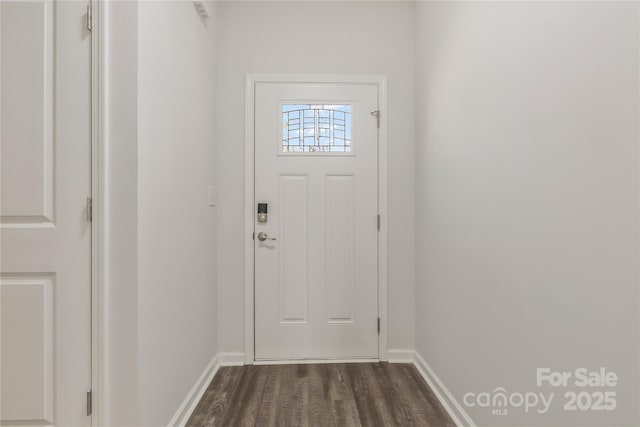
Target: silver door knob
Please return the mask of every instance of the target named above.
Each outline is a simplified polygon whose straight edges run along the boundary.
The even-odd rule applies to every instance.
[[[259,241],[264,241],[269,240],[274,241],[277,239],[275,238],[269,238],[266,232],[259,232],[257,237]]]

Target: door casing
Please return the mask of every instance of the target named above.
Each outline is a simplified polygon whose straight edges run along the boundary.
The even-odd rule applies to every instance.
[[[255,99],[254,92],[256,83],[342,83],[378,85],[378,103],[381,114],[378,136],[378,212],[381,218],[378,236],[378,311],[380,318],[379,346],[378,351],[380,361],[388,361],[387,332],[387,137],[386,114],[387,110],[386,89],[386,77],[378,75],[317,75],[295,74],[248,74],[246,78],[245,127],[245,324],[245,364],[255,364],[255,298],[254,293],[255,281],[254,268],[255,256],[253,236],[254,230],[255,163],[255,140],[254,129]]]
[[[92,236],[91,287],[91,359],[92,403],[91,426],[105,425],[105,395],[104,364],[106,348],[104,328],[106,312],[103,295],[106,282],[106,245],[105,232],[107,228],[105,187],[108,171],[106,165],[107,140],[105,126],[108,108],[107,99],[107,51],[108,3],[98,0],[90,0],[91,10],[91,37],[92,49],[91,53],[92,133],[91,139],[92,153],[92,215],[91,232]]]

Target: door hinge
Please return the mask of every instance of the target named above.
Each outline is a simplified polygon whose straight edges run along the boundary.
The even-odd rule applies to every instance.
[[[381,112],[380,110],[376,110],[376,111],[371,112],[371,115],[375,117],[376,117],[377,121],[377,128],[380,128],[381,118]]]
[[[381,217],[379,213],[377,216],[377,230],[380,231],[381,227]]]
[[[380,333],[380,326],[381,324],[379,316],[377,319],[377,331],[379,335]]]
[[[255,242],[255,232],[253,232],[253,234],[252,238]]]
[[[86,15],[86,24],[87,30],[91,32],[92,30],[92,7],[89,3],[87,6]]]
[[[92,391],[90,388],[87,392],[86,399],[86,404],[87,416],[90,416],[92,413]]]
[[[86,218],[88,222],[91,222],[93,217],[92,212],[92,199],[91,197],[87,197],[86,200]]]

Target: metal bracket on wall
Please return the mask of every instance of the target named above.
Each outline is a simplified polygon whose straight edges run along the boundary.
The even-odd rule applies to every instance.
[[[205,6],[204,5],[202,1],[193,1],[194,5],[198,13],[203,20],[209,18],[209,16]]]

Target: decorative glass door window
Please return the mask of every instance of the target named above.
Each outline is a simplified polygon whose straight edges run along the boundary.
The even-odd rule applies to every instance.
[[[282,104],[282,138],[281,153],[311,153],[315,152],[338,153],[348,153],[352,152],[351,139],[351,105],[344,104],[340,105],[334,104]]]

